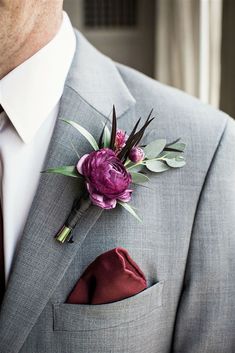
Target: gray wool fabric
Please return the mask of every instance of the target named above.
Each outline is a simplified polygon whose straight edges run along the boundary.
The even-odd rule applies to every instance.
[[[167,138],[168,143],[180,137],[187,143],[186,157],[187,165],[181,169],[170,170],[160,174],[148,173],[150,180],[147,188],[135,186],[131,203],[142,217],[143,224],[119,207],[106,212],[93,205],[75,227],[75,243],[61,245],[55,241],[54,236],[67,217],[75,198],[82,194],[74,178],[49,174],[42,174],[38,188],[14,262],[0,315],[0,353],[219,353],[235,353],[235,124],[228,116],[175,89],[163,85],[134,70],[113,62],[90,45],[77,31],[77,50],[65,86],[58,117],[45,164],[45,168],[76,164],[77,157],[71,145],[71,141],[81,155],[91,151],[90,144],[70,126],[64,123],[59,118],[75,120],[98,138],[104,122],[110,120],[112,105],[116,105],[119,127],[129,131],[139,116],[145,117],[153,107],[155,118],[144,139],[144,144],[156,138]],[[114,303],[98,305],[79,305],[65,304],[66,298],[87,266],[100,254],[118,246],[124,247],[146,275],[148,288],[135,296]]]

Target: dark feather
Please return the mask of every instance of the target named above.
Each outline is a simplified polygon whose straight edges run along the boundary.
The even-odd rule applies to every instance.
[[[102,141],[104,133],[105,127],[107,124],[108,123],[106,123],[103,128],[99,139],[98,145],[101,150],[102,147]]]
[[[177,138],[176,140],[167,144],[166,143],[166,147],[168,147],[180,141],[181,139],[182,138]]]
[[[147,122],[149,120],[152,114],[153,110],[153,108],[152,108],[146,120]]]
[[[124,162],[125,162],[130,152],[131,148],[135,147],[141,140],[147,127],[151,122],[154,118],[150,119],[152,120],[147,121],[145,125],[140,129],[140,131],[136,133],[132,142],[132,145],[125,154],[124,157]]]
[[[177,152],[181,152],[183,153],[185,152],[179,149],[167,147],[165,147],[164,150],[165,151]]]
[[[142,127],[139,131],[135,133],[137,127],[140,121],[140,118],[137,122],[133,130],[134,131],[128,139],[125,146],[120,152],[118,155],[118,156],[121,160],[124,159],[124,161],[126,160],[132,147],[136,146],[140,141],[147,127],[151,122],[154,118],[154,117],[150,119],[153,110],[151,110],[151,111]]]
[[[141,118],[139,118],[132,131],[127,140],[124,149],[125,147],[125,151],[128,147],[129,146],[131,146],[134,135],[139,124],[141,120]],[[120,155],[123,156],[121,155],[125,152],[121,153],[121,151],[118,156],[120,157],[118,158],[121,158]]]
[[[135,145],[137,145],[141,140],[147,127],[155,118],[154,116],[152,119],[151,117],[151,119],[147,121],[143,127],[139,132],[141,132],[139,135],[139,137],[136,142]]]
[[[113,109],[112,126],[112,130],[111,134],[110,147],[113,151],[115,147],[116,132],[117,130],[117,125],[116,112],[115,107],[113,104]]]
[[[135,125],[128,138],[126,142],[128,142],[128,140],[132,138],[135,133],[138,126],[141,120],[141,117],[140,117]]]
[[[135,134],[132,137],[118,155],[119,158],[122,159],[126,159],[129,153],[133,146],[134,147],[142,137],[145,130],[148,125],[152,120],[151,118],[151,121],[146,121],[143,127]]]

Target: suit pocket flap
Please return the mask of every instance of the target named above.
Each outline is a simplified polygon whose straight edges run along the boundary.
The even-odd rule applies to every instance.
[[[115,327],[127,322],[133,321],[152,312],[153,310],[162,305],[162,294],[164,281],[159,282],[136,295],[114,303],[96,305],[74,304],[54,304],[53,308],[54,310],[54,331],[71,331],[97,330],[99,329]]]

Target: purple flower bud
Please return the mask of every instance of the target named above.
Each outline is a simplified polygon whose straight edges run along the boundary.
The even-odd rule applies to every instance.
[[[116,133],[115,144],[116,151],[117,150],[119,150],[124,147],[127,140],[128,136],[124,130],[118,129]]]
[[[145,156],[143,149],[139,147],[133,147],[130,152],[129,154],[129,158],[132,162],[137,163],[143,160]]]

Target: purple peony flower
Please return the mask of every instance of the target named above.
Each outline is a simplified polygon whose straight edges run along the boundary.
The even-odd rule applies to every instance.
[[[143,149],[139,147],[133,147],[130,152],[128,158],[129,156],[129,158],[132,162],[137,163],[143,160],[145,156]]]
[[[118,151],[125,146],[125,144],[128,138],[128,136],[125,131],[124,131],[120,129],[118,129],[116,133],[115,143],[115,147]]]
[[[77,165],[77,171],[85,177],[87,189],[90,195],[92,203],[105,209],[110,209],[115,207],[118,200],[125,202],[130,201],[132,190],[128,189],[129,185],[131,182],[131,175],[128,173],[123,164],[117,156],[114,151],[108,148],[103,148],[101,149],[82,156]]]

